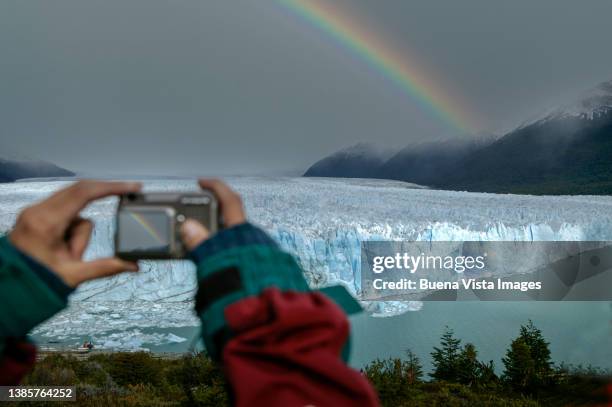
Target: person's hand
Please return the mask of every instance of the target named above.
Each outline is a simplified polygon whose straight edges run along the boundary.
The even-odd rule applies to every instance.
[[[9,239],[15,247],[37,260],[54,272],[70,287],[75,287],[84,281],[112,275],[125,271],[138,271],[137,263],[128,262],[112,257],[85,262],[81,259],[89,242],[93,227],[92,222],[79,216],[80,211],[93,201],[105,197],[138,191],[141,187],[140,183],[126,182],[112,182],[80,181],[57,192],[47,199],[23,210],[19,216]]]
[[[213,179],[199,179],[199,185],[203,188],[208,189],[212,191],[216,197],[219,203],[222,216],[226,227],[231,227],[245,222],[246,218],[242,203],[240,196],[222,181]],[[193,219],[187,219],[181,227],[181,238],[188,250],[192,250],[209,237],[210,233],[202,224]]]

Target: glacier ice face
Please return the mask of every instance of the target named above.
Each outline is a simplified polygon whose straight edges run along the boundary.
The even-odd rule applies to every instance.
[[[344,284],[352,293],[360,292],[360,241],[365,240],[431,240],[435,241],[490,240],[495,241],[612,240],[612,198],[603,196],[524,196],[414,189],[402,182],[377,180],[305,178],[232,177],[226,180],[242,195],[249,218],[270,233],[284,249],[295,255],[312,286],[323,286],[338,283]],[[69,308],[36,329],[35,333],[47,337],[67,337],[79,332],[83,335],[96,334],[103,342],[118,331],[134,333],[135,328],[196,326],[198,322],[192,310],[192,299],[196,284],[193,265],[188,262],[143,262],[139,274],[125,274],[84,284],[72,295]],[[46,196],[67,183],[55,182],[26,182],[0,185],[0,231],[9,231],[18,212],[25,206]],[[88,259],[112,255],[115,200],[107,199],[86,208],[85,215],[96,222],[92,242],[86,253]],[[369,311],[376,316],[388,316],[423,307],[419,302],[379,302],[364,304]],[[192,180],[157,180],[144,182],[147,190],[187,190],[196,188]],[[127,343],[115,339],[108,340],[109,347],[130,348]],[[154,340],[172,342],[166,336]]]

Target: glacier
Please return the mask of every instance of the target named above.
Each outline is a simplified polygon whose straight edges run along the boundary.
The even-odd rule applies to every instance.
[[[352,179],[268,177],[230,177],[225,180],[242,195],[249,219],[264,229],[286,250],[293,254],[304,270],[309,282],[314,288],[341,283],[353,294],[360,293],[360,242],[364,240],[499,241],[563,241],[612,240],[612,196],[527,196],[432,190],[399,181]],[[37,336],[67,343],[78,343],[84,335],[90,335],[101,348],[124,349],[142,349],[149,345],[184,342],[185,338],[169,333],[150,333],[151,328],[195,327],[199,323],[192,310],[192,299],[196,285],[194,266],[188,261],[156,262],[142,261],[139,274],[124,274],[83,284],[71,297],[68,308],[34,330]],[[69,183],[65,181],[34,181],[0,185],[0,232],[9,232],[19,211]],[[83,214],[95,222],[91,243],[85,255],[87,259],[112,255],[115,198],[93,203]],[[421,309],[423,303],[413,302],[375,302],[363,304],[372,315],[384,317]],[[195,181],[186,179],[144,180],[145,191],[191,190],[196,188]]]

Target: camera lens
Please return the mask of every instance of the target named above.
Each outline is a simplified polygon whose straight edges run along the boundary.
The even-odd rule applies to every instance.
[[[127,193],[127,198],[129,201],[133,201],[136,200],[136,194],[134,193],[129,193],[128,195]]]

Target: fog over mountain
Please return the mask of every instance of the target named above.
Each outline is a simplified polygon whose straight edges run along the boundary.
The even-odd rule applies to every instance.
[[[612,80],[600,84],[573,101],[551,109],[544,115],[529,121],[498,139],[493,136],[453,139],[408,146],[380,165],[369,158],[361,168],[359,162],[366,155],[352,156],[351,167],[361,169],[354,172],[366,177],[393,179],[428,185],[435,188],[489,192],[504,192],[538,194],[612,194]],[[316,163],[306,171],[305,176],[338,176],[347,165],[346,157],[337,164],[338,170],[334,167],[335,154]]]
[[[383,164],[380,173],[381,178],[398,179],[404,179],[406,174],[410,174],[411,182],[426,185],[435,185],[441,177],[452,171],[474,152],[492,143],[495,139],[495,135],[479,135],[472,138],[450,139],[422,143],[405,147]]]
[[[312,165],[303,176],[310,176],[315,177],[320,176],[324,177],[331,173],[335,174],[336,177],[355,178],[384,178],[382,174],[382,167],[395,153],[391,150],[382,150],[372,143],[360,143],[336,152]]]

